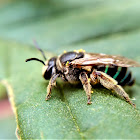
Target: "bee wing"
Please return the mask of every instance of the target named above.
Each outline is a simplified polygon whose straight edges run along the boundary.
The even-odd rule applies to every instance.
[[[104,65],[108,65],[112,66],[112,65],[124,67],[140,67],[140,64],[137,62],[133,60],[126,58],[122,56],[112,55],[101,54],[91,53],[86,53],[84,58],[77,59],[71,62],[70,61],[70,65],[74,65],[75,67],[78,66],[91,66]]]

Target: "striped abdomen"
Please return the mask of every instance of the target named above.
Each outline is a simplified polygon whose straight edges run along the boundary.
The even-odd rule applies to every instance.
[[[97,66],[97,70],[100,71],[101,71],[109,75],[116,80],[117,80],[119,85],[123,86],[128,85],[130,86],[134,84],[135,80],[132,76],[132,74],[130,70],[126,67],[121,67],[115,66],[111,67],[107,66]]]

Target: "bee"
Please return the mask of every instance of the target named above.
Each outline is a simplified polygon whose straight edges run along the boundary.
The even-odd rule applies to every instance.
[[[42,74],[45,79],[50,81],[47,87],[47,91],[46,100],[50,100],[52,88],[56,85],[56,79],[61,76],[62,80],[66,81],[72,84],[80,83],[83,85],[83,89],[85,90],[87,98],[87,104],[92,104],[91,100],[92,86],[93,85],[100,84],[106,88],[114,91],[127,102],[131,105],[135,107],[135,104],[130,100],[129,96],[124,90],[122,87],[127,85],[130,86],[134,84],[135,80],[132,76],[131,71],[127,68],[130,67],[140,67],[139,63],[127,58],[121,56],[113,55],[108,55],[100,53],[101,54],[93,53],[87,53],[83,50],[82,49],[75,51],[66,52],[58,56],[53,57],[48,60],[47,60],[43,51],[38,47],[37,48],[39,49],[43,56],[45,60],[45,62],[37,58],[32,58],[26,59],[26,62],[33,60],[39,61],[40,62],[44,65],[42,70]]]

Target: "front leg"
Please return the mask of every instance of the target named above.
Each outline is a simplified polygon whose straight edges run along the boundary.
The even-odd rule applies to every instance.
[[[50,100],[49,99],[51,96],[50,97],[51,93],[52,87],[56,85],[56,80],[58,76],[59,78],[60,74],[54,74],[51,78],[49,82],[49,85],[47,87],[47,91],[46,100]]]
[[[79,78],[82,84],[87,96],[88,102],[87,100],[87,104],[92,104],[91,99],[91,86],[90,81],[86,73],[84,72],[80,73],[80,74]]]
[[[112,89],[113,90],[124,99],[126,100],[124,101],[126,101],[133,106],[136,107],[134,103],[133,104],[128,95],[120,85],[118,85],[118,82],[111,77],[105,73],[100,71],[96,71],[95,74],[96,72],[97,78],[102,85],[108,89]]]

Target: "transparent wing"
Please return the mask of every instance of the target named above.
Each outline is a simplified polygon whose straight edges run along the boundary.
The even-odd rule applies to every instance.
[[[112,66],[116,65],[114,66],[129,67],[140,67],[140,64],[137,62],[133,60],[126,58],[122,56],[112,55],[101,54],[93,53],[86,53],[84,58],[77,59],[71,62],[70,61],[70,65],[74,65],[75,67],[78,66],[92,66],[96,65],[94,66],[101,65],[108,65]]]

